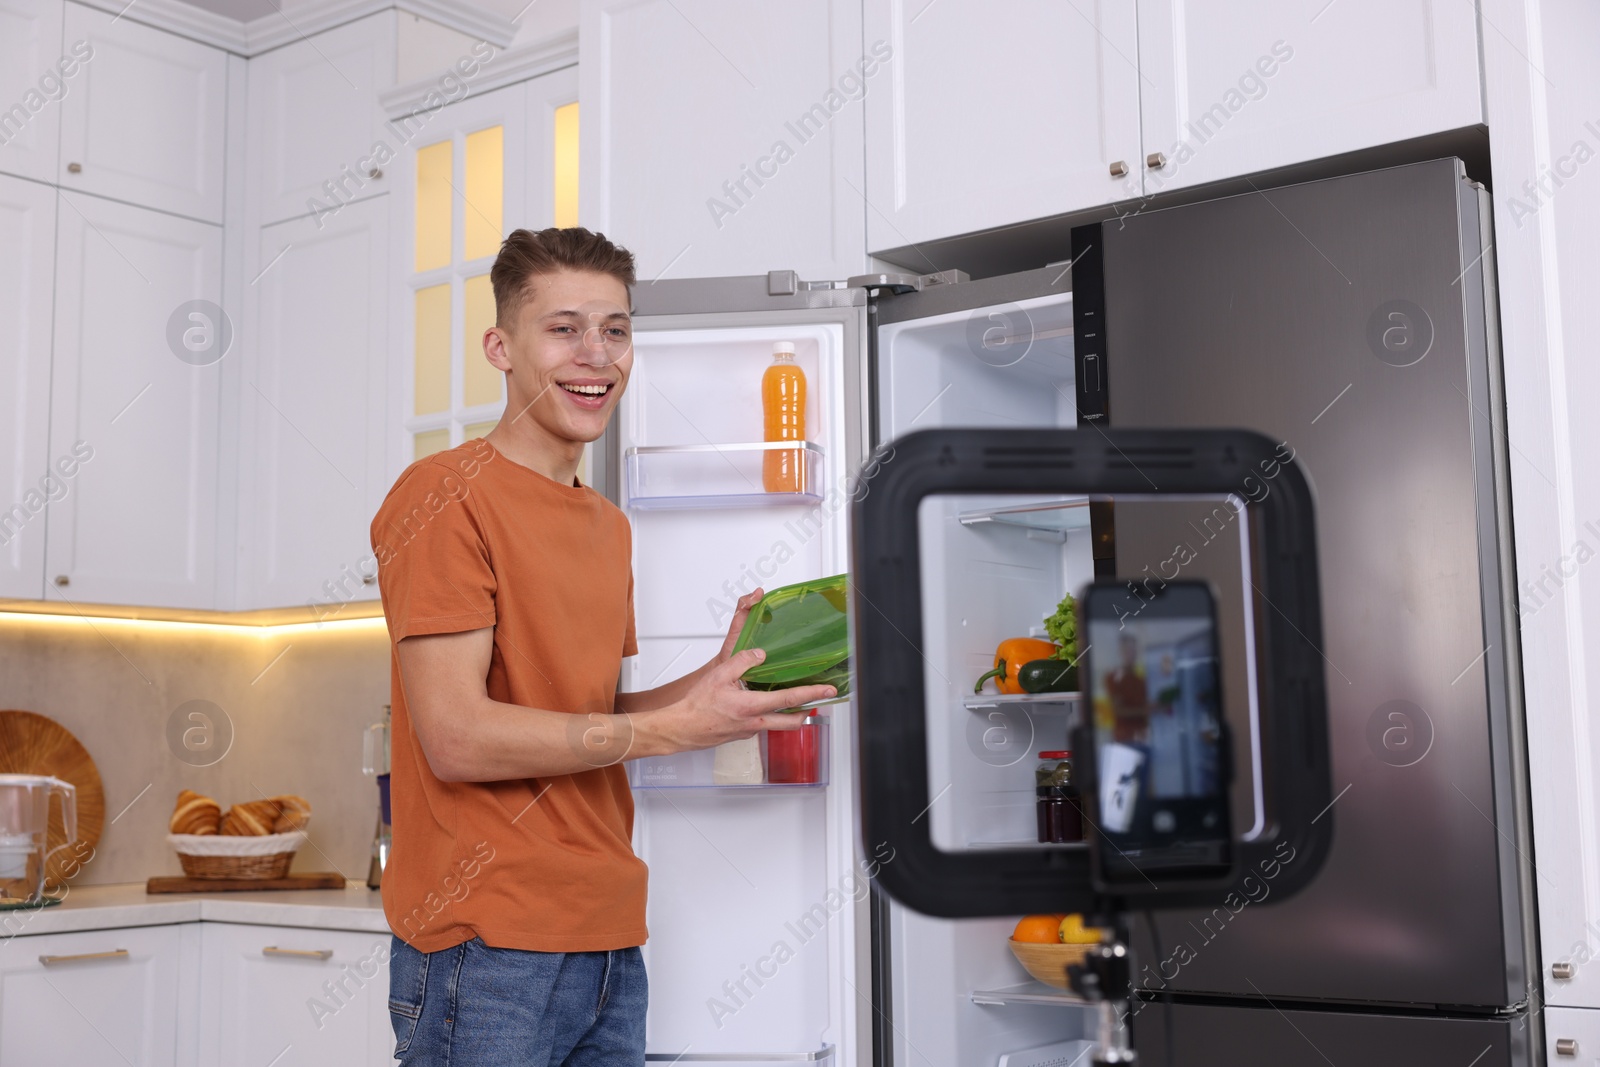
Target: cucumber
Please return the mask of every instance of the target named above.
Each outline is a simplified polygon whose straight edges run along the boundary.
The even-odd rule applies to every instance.
[[[1026,662],[1018,671],[1018,684],[1025,693],[1044,693],[1070,692],[1078,690],[1078,671],[1076,665],[1062,660],[1047,658]]]

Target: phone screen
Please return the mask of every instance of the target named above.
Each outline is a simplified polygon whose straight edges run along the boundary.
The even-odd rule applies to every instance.
[[[1093,878],[1103,889],[1164,887],[1161,882],[1209,880],[1228,877],[1232,867],[1232,838],[1229,805],[1229,743],[1223,718],[1214,601],[1205,582],[1136,583],[1122,581],[1091,584],[1081,599],[1080,639],[1085,647],[1080,666],[1087,679],[1079,746],[1082,769]]]

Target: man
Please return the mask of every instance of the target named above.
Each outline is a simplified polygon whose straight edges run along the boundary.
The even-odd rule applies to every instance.
[[[483,336],[484,356],[506,376],[506,413],[487,437],[419,461],[404,471],[374,519],[372,535],[392,647],[392,748],[393,854],[383,882],[384,907],[393,932],[390,1005],[400,1059],[408,1065],[643,1065],[647,988],[639,947],[645,940],[646,869],[631,851],[632,799],[621,760],[703,748],[799,724],[781,710],[834,695],[825,685],[761,694],[740,689],[739,677],[765,657],[758,649],[729,655],[758,590],[741,599],[720,655],[686,677],[648,692],[616,693],[623,656],[634,655],[630,529],[623,513],[575,477],[583,449],[604,431],[628,382],[633,360],[629,293],[635,278],[632,254],[583,228],[512,232],[491,269],[497,321]]]

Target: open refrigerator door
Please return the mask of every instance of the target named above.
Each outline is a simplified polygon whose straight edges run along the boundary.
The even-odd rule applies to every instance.
[[[767,277],[642,284],[636,293],[633,372],[607,447],[612,493],[633,524],[634,601],[639,655],[625,662],[622,690],[650,689],[697,668],[720,651],[741,594],[839,575],[846,570],[849,480],[862,458],[864,292],[840,287],[773,294]],[[652,981],[647,1058],[653,1062],[741,1064],[870,1062],[865,900],[875,860],[857,847],[850,700],[807,711],[802,731],[782,739],[801,748],[779,752],[766,735],[745,743],[628,764],[635,799],[634,848],[650,866],[649,941],[644,950]],[[805,384],[802,431],[776,467],[765,439],[762,385],[776,347],[789,349]]]
[[[1038,751],[1065,751],[1078,702],[1076,693],[1016,694],[995,693],[993,682],[974,694],[974,680],[993,667],[998,642],[1008,637],[1046,638],[1043,622],[1066,592],[1094,579],[1093,545],[1087,502],[962,496],[926,500],[918,517],[923,550],[925,684],[929,705],[930,830],[940,849],[1037,847],[1034,769]],[[876,442],[880,448],[913,431],[945,427],[1071,428],[1077,425],[1071,271],[1062,266],[880,300],[876,312]],[[887,1003],[879,1034],[879,1062],[926,1067],[966,1067],[1041,1048],[1074,1048],[1089,1024],[1087,1011],[1069,992],[1032,980],[1008,948],[1014,918],[945,919],[924,915],[884,897],[875,933]]]

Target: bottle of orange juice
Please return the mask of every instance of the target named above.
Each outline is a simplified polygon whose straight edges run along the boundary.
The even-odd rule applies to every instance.
[[[795,350],[793,342],[776,342],[773,347],[773,362],[764,373],[762,387],[765,441],[805,441],[806,380],[803,371],[795,362]],[[765,491],[777,493],[798,493],[807,491],[807,466],[803,449],[773,449],[764,454],[763,477]]]

